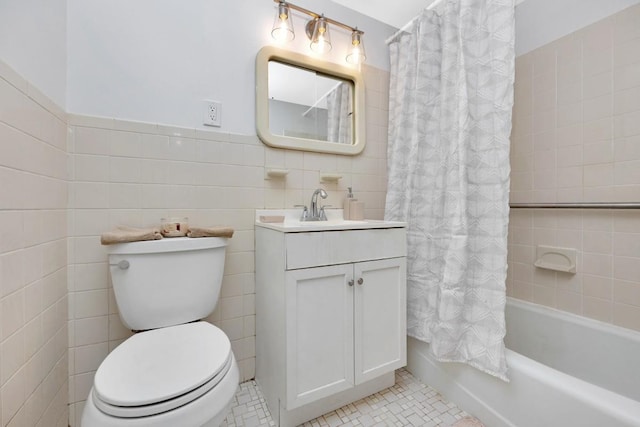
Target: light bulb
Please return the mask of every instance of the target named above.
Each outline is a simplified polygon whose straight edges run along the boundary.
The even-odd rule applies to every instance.
[[[323,15],[315,20],[315,25],[311,41],[310,47],[312,51],[322,54],[329,52],[331,49],[331,42],[327,22]]]
[[[271,34],[274,40],[282,43],[293,40],[295,36],[291,15],[288,5],[284,2],[279,2],[278,9]]]
[[[349,63],[358,65],[364,62],[366,58],[365,50],[362,41],[362,35],[364,34],[356,29],[352,34],[352,45],[346,57],[346,61]]]

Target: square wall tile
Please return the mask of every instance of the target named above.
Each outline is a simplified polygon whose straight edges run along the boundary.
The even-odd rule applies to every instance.
[[[613,306],[611,301],[585,296],[583,298],[583,315],[600,321],[612,323],[612,308]]]
[[[613,323],[617,325],[631,329],[640,330],[640,307],[626,304],[613,303]]]

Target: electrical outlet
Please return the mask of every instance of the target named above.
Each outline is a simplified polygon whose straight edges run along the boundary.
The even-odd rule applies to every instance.
[[[203,124],[209,126],[221,127],[221,109],[222,103],[217,101],[204,100],[203,107]]]

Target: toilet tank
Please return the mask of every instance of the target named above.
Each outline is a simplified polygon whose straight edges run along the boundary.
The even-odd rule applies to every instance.
[[[108,247],[110,271],[116,301],[123,324],[133,330],[146,330],[181,324],[205,318],[213,312],[218,301],[223,273],[227,238],[191,238],[183,237],[112,245]]]

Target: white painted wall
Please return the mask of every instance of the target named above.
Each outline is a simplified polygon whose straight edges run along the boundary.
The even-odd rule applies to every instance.
[[[63,108],[66,103],[66,81],[67,59],[66,36],[67,21],[66,8],[67,0],[0,0],[0,59],[9,65],[24,78]]]
[[[0,58],[44,93],[70,112],[196,127],[201,127],[201,99],[215,99],[223,102],[223,131],[254,134],[254,57],[259,48],[272,42],[269,35],[276,4],[268,0],[219,1],[191,0],[188,5],[168,0],[109,1],[87,0],[0,0]],[[526,0],[516,8],[516,51],[518,55],[525,53],[636,3],[640,0]],[[394,32],[394,28],[331,1],[313,0],[298,0],[296,4],[364,29],[369,64],[388,70],[388,53],[384,40]],[[331,27],[334,49],[327,59],[341,64],[350,38],[347,32]],[[295,14],[297,39],[288,46],[295,51],[309,53],[303,25],[307,18]],[[395,4],[393,9],[405,7]]]
[[[423,9],[431,5],[436,0],[395,0],[391,2],[387,0],[333,0],[336,2],[345,6],[369,15],[383,22],[388,23],[394,27],[401,28],[410,21],[421,13]]]
[[[640,3],[640,0],[527,0],[516,6],[516,36],[515,47],[517,56],[526,53],[626,8],[634,4]]]
[[[221,1],[191,0],[188,5],[171,0],[116,0],[107,2],[99,0],[68,0],[68,43],[69,53],[68,76],[68,112],[201,128],[203,99],[222,101],[222,131],[255,135],[254,91],[255,81],[255,55],[261,47],[273,43],[269,33],[274,20],[276,3],[266,0]],[[317,0],[299,0],[296,4],[364,30],[368,64],[388,70],[388,51],[383,40],[394,32],[393,28],[332,2]],[[351,34],[331,25],[333,49],[328,59],[343,64]],[[307,39],[303,32],[306,18],[294,14],[296,37],[290,49],[309,54]]]

